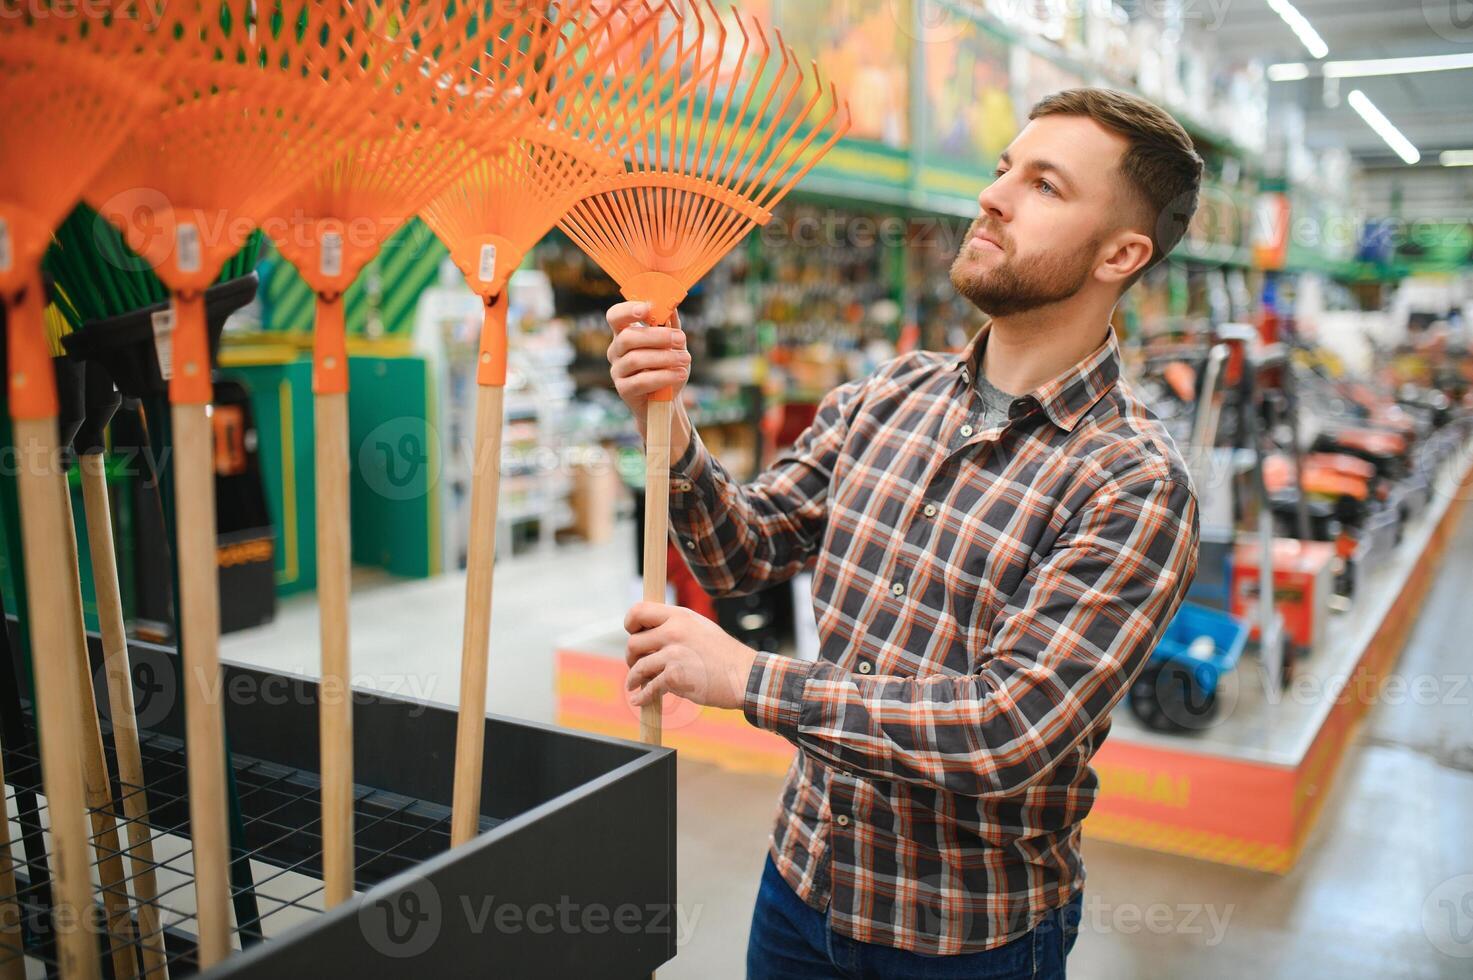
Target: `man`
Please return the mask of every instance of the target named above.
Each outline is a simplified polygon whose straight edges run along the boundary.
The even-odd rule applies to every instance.
[[[1005,153],[950,274],[955,287],[992,319],[962,354],[910,353],[827,395],[810,429],[751,486],[738,486],[706,451],[679,409],[672,441],[672,534],[700,582],[715,595],[747,592],[784,581],[811,563],[821,651],[817,663],[752,651],[691,611],[641,602],[627,614],[629,686],[638,704],[671,692],[705,705],[742,709],[751,724],[783,735],[799,748],[784,789],[749,939],[749,977],[1060,977],[1077,930],[1084,874],[1079,834],[1098,787],[1088,763],[1108,733],[1110,712],[1140,670],[1196,570],[1197,508],[1183,462],[1167,434],[1123,379],[1109,316],[1122,293],[1179,241],[1196,205],[1202,162],[1172,117],[1136,97],[1099,89],[1073,89],[1044,98]],[[630,329],[648,310],[627,302],[610,309],[612,377],[642,426],[648,393],[685,380],[690,362],[679,327]]]

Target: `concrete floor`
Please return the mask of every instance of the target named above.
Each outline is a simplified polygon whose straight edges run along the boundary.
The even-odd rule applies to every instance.
[[[1473,572],[1473,511],[1464,517],[1397,671],[1415,693],[1377,707],[1357,737],[1298,867],[1281,877],[1223,867],[1087,840],[1088,880],[1081,938],[1069,962],[1073,976],[1083,978],[1352,977],[1473,978],[1473,686],[1466,637],[1473,636],[1473,603],[1466,601]],[[679,763],[679,895],[690,930],[675,961],[660,971],[661,980],[741,978],[747,928],[780,781],[769,777],[735,775],[702,763]],[[582,628],[618,622],[631,597],[632,529],[626,523],[612,542],[600,547],[571,546],[506,562],[498,572],[494,602],[490,710],[546,722],[553,718],[553,648],[558,639]],[[364,574],[355,586],[353,652],[357,684],[447,702],[456,700],[463,580],[459,575],[406,584]],[[314,672],[316,616],[310,599],[286,604],[276,624],[226,639],[224,656],[289,672]]]

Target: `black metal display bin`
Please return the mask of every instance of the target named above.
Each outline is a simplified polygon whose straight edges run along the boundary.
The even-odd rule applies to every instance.
[[[320,884],[317,683],[227,662],[221,679],[243,845],[233,852],[235,906],[241,949],[203,975],[215,978],[276,980],[304,976],[374,980],[391,977],[644,978],[675,955],[675,764],[671,750],[488,715],[481,834],[453,851],[448,842],[456,716],[453,709],[409,699],[354,692],[356,896],[324,913],[318,897],[269,898],[276,876]],[[190,834],[178,660],[171,649],[135,642],[131,648],[152,834],[181,840]],[[196,975],[190,880],[160,892],[171,977]],[[27,925],[43,918],[44,862],[17,861],[17,890]],[[40,789],[34,746],[6,747],[7,781],[18,791]],[[27,934],[27,956],[48,961],[45,939]],[[95,680],[102,682],[100,646],[91,638]],[[241,923],[242,908],[258,900],[258,919]],[[187,853],[158,865],[179,868]],[[112,749],[109,726],[104,726],[110,764]]]

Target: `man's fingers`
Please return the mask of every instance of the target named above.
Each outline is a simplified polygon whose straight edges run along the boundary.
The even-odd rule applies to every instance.
[[[642,601],[632,605],[626,614],[624,625],[626,633],[634,634],[643,630],[653,629],[664,624],[676,613],[677,607],[655,602]]]
[[[623,302],[610,307],[606,314],[607,321],[616,334],[623,333],[626,328],[639,324],[649,326],[650,307],[648,303],[640,302]],[[677,331],[681,329],[678,311],[674,311],[668,323],[657,328]]]
[[[652,349],[665,351],[674,350],[684,351],[687,347],[687,339],[682,331],[665,328],[646,327],[641,329],[626,330],[616,335],[607,349],[607,356],[612,364],[632,352],[641,350]]]
[[[617,334],[633,324],[642,322],[649,314],[649,304],[640,302],[622,302],[613,306],[607,311],[606,320]]]
[[[655,653],[664,647],[665,643],[664,630],[658,627],[651,629],[647,629],[631,633],[626,645],[626,662],[631,667],[639,660]]]
[[[662,673],[669,660],[669,653],[659,652],[634,662],[631,667],[626,678],[626,690],[636,690],[645,686]]]
[[[689,353],[683,351],[663,349],[664,350],[636,350],[621,356],[611,364],[611,376],[616,380],[632,377],[646,371],[680,371],[688,367],[691,359]]]

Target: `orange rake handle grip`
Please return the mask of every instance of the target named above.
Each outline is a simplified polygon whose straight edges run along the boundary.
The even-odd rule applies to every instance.
[[[477,377],[478,385],[485,387],[504,387],[507,379],[508,337],[508,290],[502,289],[497,295],[486,300],[484,317],[479,346]]]
[[[172,302],[174,316],[172,377],[169,382],[169,399],[173,405],[208,405],[212,400],[213,394],[205,298],[202,292],[175,292]]]
[[[687,289],[671,276],[661,272],[647,271],[634,276],[621,291],[628,301],[648,303],[650,311],[648,319],[650,326],[663,327],[668,325],[674,317],[676,308],[687,294]],[[671,402],[674,397],[674,387],[665,387],[651,394],[648,400],[658,402]]]
[[[46,303],[38,269],[19,293],[12,298],[7,311],[7,329],[4,341],[8,343],[8,406],[11,417],[18,420],[55,419],[60,411],[51,360],[45,336],[44,313]]]
[[[347,392],[349,387],[348,362],[346,347],[345,302],[341,293],[331,294],[319,293],[316,302],[316,320],[314,333],[313,388],[314,394],[342,394]]]

